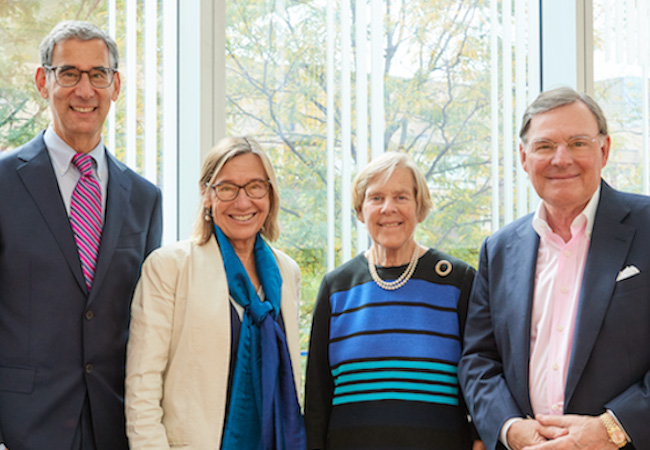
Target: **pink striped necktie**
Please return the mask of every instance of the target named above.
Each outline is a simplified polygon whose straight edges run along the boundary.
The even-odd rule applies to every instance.
[[[93,282],[102,229],[102,212],[101,189],[99,183],[92,173],[92,158],[89,154],[77,153],[72,160],[73,164],[78,168],[81,176],[71,196],[70,213],[70,220],[77,245],[82,269],[89,292]]]

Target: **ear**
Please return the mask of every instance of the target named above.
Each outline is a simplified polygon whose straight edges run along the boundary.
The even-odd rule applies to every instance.
[[[602,154],[602,164],[601,168],[605,166],[608,160],[609,153],[611,145],[611,139],[609,135],[606,135],[603,144],[600,149]]]
[[[121,87],[121,82],[120,73],[116,71],[113,83],[113,91],[111,95],[111,99],[114,103],[117,99],[119,95]]]
[[[204,184],[200,183],[199,182],[199,186],[201,194],[201,204],[202,202],[204,208],[211,208],[212,204],[212,203],[209,190],[207,188]]]
[[[49,90],[47,84],[47,75],[46,70],[43,66],[39,66],[35,74],[35,84],[38,91],[42,98],[47,100],[49,97]]]
[[[519,143],[519,151],[520,161],[523,169],[527,174],[528,172],[526,162],[526,156],[527,156],[523,146],[523,143]]]

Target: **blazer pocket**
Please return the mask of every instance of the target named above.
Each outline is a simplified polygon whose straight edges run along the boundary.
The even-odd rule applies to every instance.
[[[648,290],[648,278],[645,273],[641,272],[628,278],[616,282],[614,291],[612,296],[618,296],[627,295],[635,292],[641,290]]]
[[[32,392],[35,384],[36,369],[31,367],[8,367],[0,366],[0,391],[4,391],[28,394]]]
[[[136,248],[142,246],[144,241],[144,232],[136,232],[138,233],[133,233],[125,235],[120,235],[115,249],[127,249]]]

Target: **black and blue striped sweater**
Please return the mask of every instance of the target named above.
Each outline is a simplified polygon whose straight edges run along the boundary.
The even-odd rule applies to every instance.
[[[309,449],[439,449],[452,450],[469,448],[470,436],[466,412],[458,384],[456,366],[461,354],[462,334],[469,294],[475,272],[468,264],[430,248],[420,259],[414,275],[403,287],[393,291],[382,290],[371,280],[365,256],[361,254],[324,277],[315,307],[307,370],[305,415]],[[404,271],[405,266],[391,268],[378,268],[379,274],[386,281],[395,279]],[[450,260],[453,270],[446,276],[439,276],[433,268],[442,259]]]

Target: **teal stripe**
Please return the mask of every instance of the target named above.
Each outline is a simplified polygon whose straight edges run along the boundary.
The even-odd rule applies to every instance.
[[[337,385],[355,381],[363,381],[389,379],[393,378],[411,380],[419,380],[437,382],[452,384],[458,384],[458,378],[454,376],[432,373],[397,371],[381,371],[379,372],[363,372],[344,375],[335,378],[335,384]]]
[[[439,385],[433,385],[409,382],[395,382],[390,381],[386,382],[381,382],[361,383],[335,387],[334,396],[338,395],[357,392],[361,392],[373,390],[397,390],[397,389],[413,391],[425,391],[435,393],[440,393],[454,395],[458,395],[458,387]]]
[[[457,368],[455,365],[423,361],[386,360],[379,361],[375,361],[359,362],[343,364],[332,371],[333,376],[337,376],[341,373],[362,370],[390,368],[400,369],[401,368],[416,369],[445,372],[455,374],[457,373]]]
[[[456,398],[437,395],[421,394],[394,392],[384,392],[380,393],[349,395],[334,398],[332,403],[334,406],[343,404],[385,400],[396,400],[417,401],[440,404],[458,406],[458,399]]]

